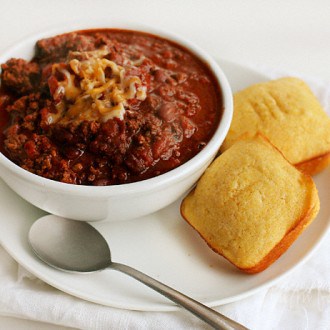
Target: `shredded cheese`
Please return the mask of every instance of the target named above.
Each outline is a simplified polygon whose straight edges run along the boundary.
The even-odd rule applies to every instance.
[[[64,79],[58,82],[58,86],[53,95],[54,99],[58,99],[59,95],[63,95],[61,101],[56,105],[57,113],[52,115],[48,122],[53,123],[60,121],[61,123],[76,122],[80,122],[84,120],[97,120],[103,122],[115,117],[122,120],[125,112],[128,105],[127,101],[133,99],[141,101],[145,100],[147,93],[147,88],[138,76],[128,76],[125,68],[104,57],[109,53],[105,48],[93,51],[85,52],[75,52],[71,54],[74,58],[70,60],[67,64],[53,64],[52,69],[53,76],[59,73]],[[131,67],[140,65],[142,60],[133,62],[133,61],[126,60],[124,64]],[[83,58],[79,61],[77,58]]]

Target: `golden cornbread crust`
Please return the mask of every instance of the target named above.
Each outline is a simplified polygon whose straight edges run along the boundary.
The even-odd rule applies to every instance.
[[[274,145],[278,147],[288,160],[306,173],[312,175],[318,173],[330,164],[330,119],[315,96],[306,83],[297,78],[288,77],[263,83],[253,85],[239,92],[234,95],[234,111],[233,120],[228,134],[220,150],[222,152],[231,147],[240,136],[244,134],[248,134],[252,136],[259,132],[265,135]]]
[[[330,163],[330,152],[327,153],[313,158],[306,161],[300,162],[302,163],[295,164],[295,167],[306,174],[313,175],[318,173],[325,169]]]
[[[196,230],[209,246],[213,250],[227,259],[242,271],[249,273],[261,272],[269,266],[285,252],[299,235],[312,221],[316,216],[319,210],[319,200],[317,190],[311,177],[299,171],[284,158],[280,151],[258,133],[255,137],[241,139],[216,159],[208,168],[195,187],[184,199],[181,205],[181,213],[184,219]]]

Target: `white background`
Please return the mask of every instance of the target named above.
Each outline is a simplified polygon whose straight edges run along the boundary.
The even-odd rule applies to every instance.
[[[110,25],[113,18],[153,25],[163,29],[177,33],[194,41],[214,56],[232,60],[243,63],[262,63],[272,67],[292,70],[330,79],[330,2],[326,0],[278,0],[274,1],[254,0],[247,1],[231,0],[137,0],[58,0],[54,1],[40,0],[0,0],[1,11],[0,24],[0,51],[32,33],[40,32],[69,21],[77,21],[83,18],[88,22],[88,17],[100,17],[100,21],[108,19]]]
[[[60,26],[69,21],[79,21],[83,18],[87,23],[89,17],[99,17],[102,22],[108,19],[110,26],[112,19],[141,23],[158,27],[181,35],[195,42],[216,58],[222,58],[243,64],[257,64],[283,71],[296,72],[314,77],[318,77],[330,82],[330,0],[324,0],[280,0],[272,1],[252,0],[246,1],[232,0],[225,1],[217,0],[169,0],[155,1],[140,0],[136,1],[122,0],[58,0],[54,1],[40,0],[0,0],[0,53],[17,42],[32,34]],[[0,317],[0,329],[60,329],[58,327],[5,317]]]

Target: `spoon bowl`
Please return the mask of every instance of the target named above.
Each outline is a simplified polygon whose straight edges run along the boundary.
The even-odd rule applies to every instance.
[[[216,329],[248,329],[243,326],[210,308],[166,285],[131,267],[111,260],[111,253],[107,242],[101,234],[92,226],[86,222],[71,220],[52,215],[47,215],[34,222],[29,232],[29,241],[32,248],[36,255],[43,261],[49,265],[57,269],[69,272],[80,273],[88,273],[102,270],[109,268],[119,271],[136,279],[142,283],[155,290],[186,309]]]
[[[31,228],[29,232],[29,241],[36,255],[47,264],[58,269],[73,272],[79,272],[88,273],[102,270],[111,265],[111,255],[109,247],[103,236],[92,226],[85,222],[76,221],[70,220],[53,215],[48,215],[39,219]]]

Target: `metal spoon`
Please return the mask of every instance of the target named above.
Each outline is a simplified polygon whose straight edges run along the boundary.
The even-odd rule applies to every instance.
[[[43,261],[49,265],[58,269],[70,272],[92,272],[110,268],[124,273],[134,278],[160,293],[174,302],[180,305],[216,329],[248,329],[243,326],[221,314],[173,289],[141,272],[123,264],[112,262],[109,246],[103,236],[93,227],[89,224],[85,222],[70,220],[51,215],[48,215],[36,221],[32,226],[29,233],[29,241],[36,255]]]

